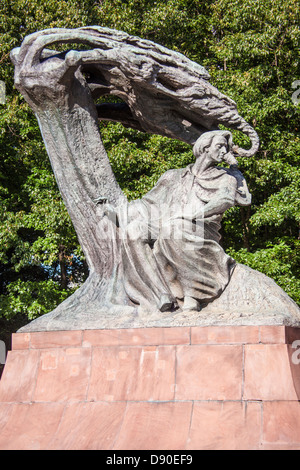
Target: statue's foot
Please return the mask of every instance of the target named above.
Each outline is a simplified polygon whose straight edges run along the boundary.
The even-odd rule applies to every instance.
[[[200,311],[201,309],[200,303],[195,299],[193,297],[185,296],[182,308],[182,310]]]
[[[174,307],[175,301],[173,297],[168,294],[162,294],[159,302],[158,307],[161,312],[169,311],[170,310]]]

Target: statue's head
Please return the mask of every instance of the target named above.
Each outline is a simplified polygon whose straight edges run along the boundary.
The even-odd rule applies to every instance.
[[[219,162],[224,161],[232,165],[237,165],[237,161],[231,152],[232,147],[233,143],[232,139],[232,135],[229,131],[217,130],[204,133],[198,138],[193,147],[193,152],[196,158],[203,157],[201,158],[210,159],[214,163],[221,163]]]

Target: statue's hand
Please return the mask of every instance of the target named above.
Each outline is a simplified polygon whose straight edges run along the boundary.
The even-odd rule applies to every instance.
[[[107,198],[102,196],[99,196],[93,200],[96,204],[104,205],[105,204],[108,202]]]
[[[224,157],[224,161],[228,163],[231,167],[237,168],[238,166],[238,162],[233,153],[232,152],[228,152]]]
[[[80,71],[81,64],[99,59],[99,50],[95,51],[78,51],[72,50],[60,53],[45,48],[55,43],[85,42],[86,38],[84,33],[80,33],[65,29],[50,29],[31,34],[25,38],[20,48],[13,49],[11,53],[11,59],[15,66],[15,86],[23,95],[33,109],[36,110],[45,108],[49,101],[62,106],[66,103],[70,104],[70,95],[77,93],[77,96],[90,96],[90,92],[83,76]]]

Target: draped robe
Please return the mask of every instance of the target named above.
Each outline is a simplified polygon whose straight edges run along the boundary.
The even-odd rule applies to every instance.
[[[118,213],[122,235],[122,256],[124,283],[125,291],[132,302],[142,305],[158,305],[162,295],[166,295],[178,301],[187,296],[194,298],[202,304],[211,301],[222,293],[228,283],[236,262],[225,253],[219,243],[222,213],[217,211],[205,217],[204,208],[212,198],[218,198],[221,204],[228,191],[234,194],[230,205],[249,205],[251,198],[245,181],[241,173],[236,169],[216,167],[210,167],[197,175],[193,173],[193,164],[184,169],[169,170],[161,177],[154,188],[140,199],[130,203]]]

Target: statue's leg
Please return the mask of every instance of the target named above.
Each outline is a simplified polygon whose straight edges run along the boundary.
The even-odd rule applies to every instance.
[[[163,275],[159,268],[152,249],[150,241],[148,237],[148,224],[144,222],[141,218],[137,217],[126,226],[125,236],[122,242],[122,258],[125,290],[127,294],[132,301],[141,305],[154,305],[161,311],[171,310],[175,300]]]
[[[145,304],[153,304],[161,311],[171,310],[175,300],[171,294],[169,288],[158,267],[151,248],[148,243],[142,240],[126,240],[124,243],[123,264],[125,285],[125,289],[129,297],[134,301],[142,305]]]

